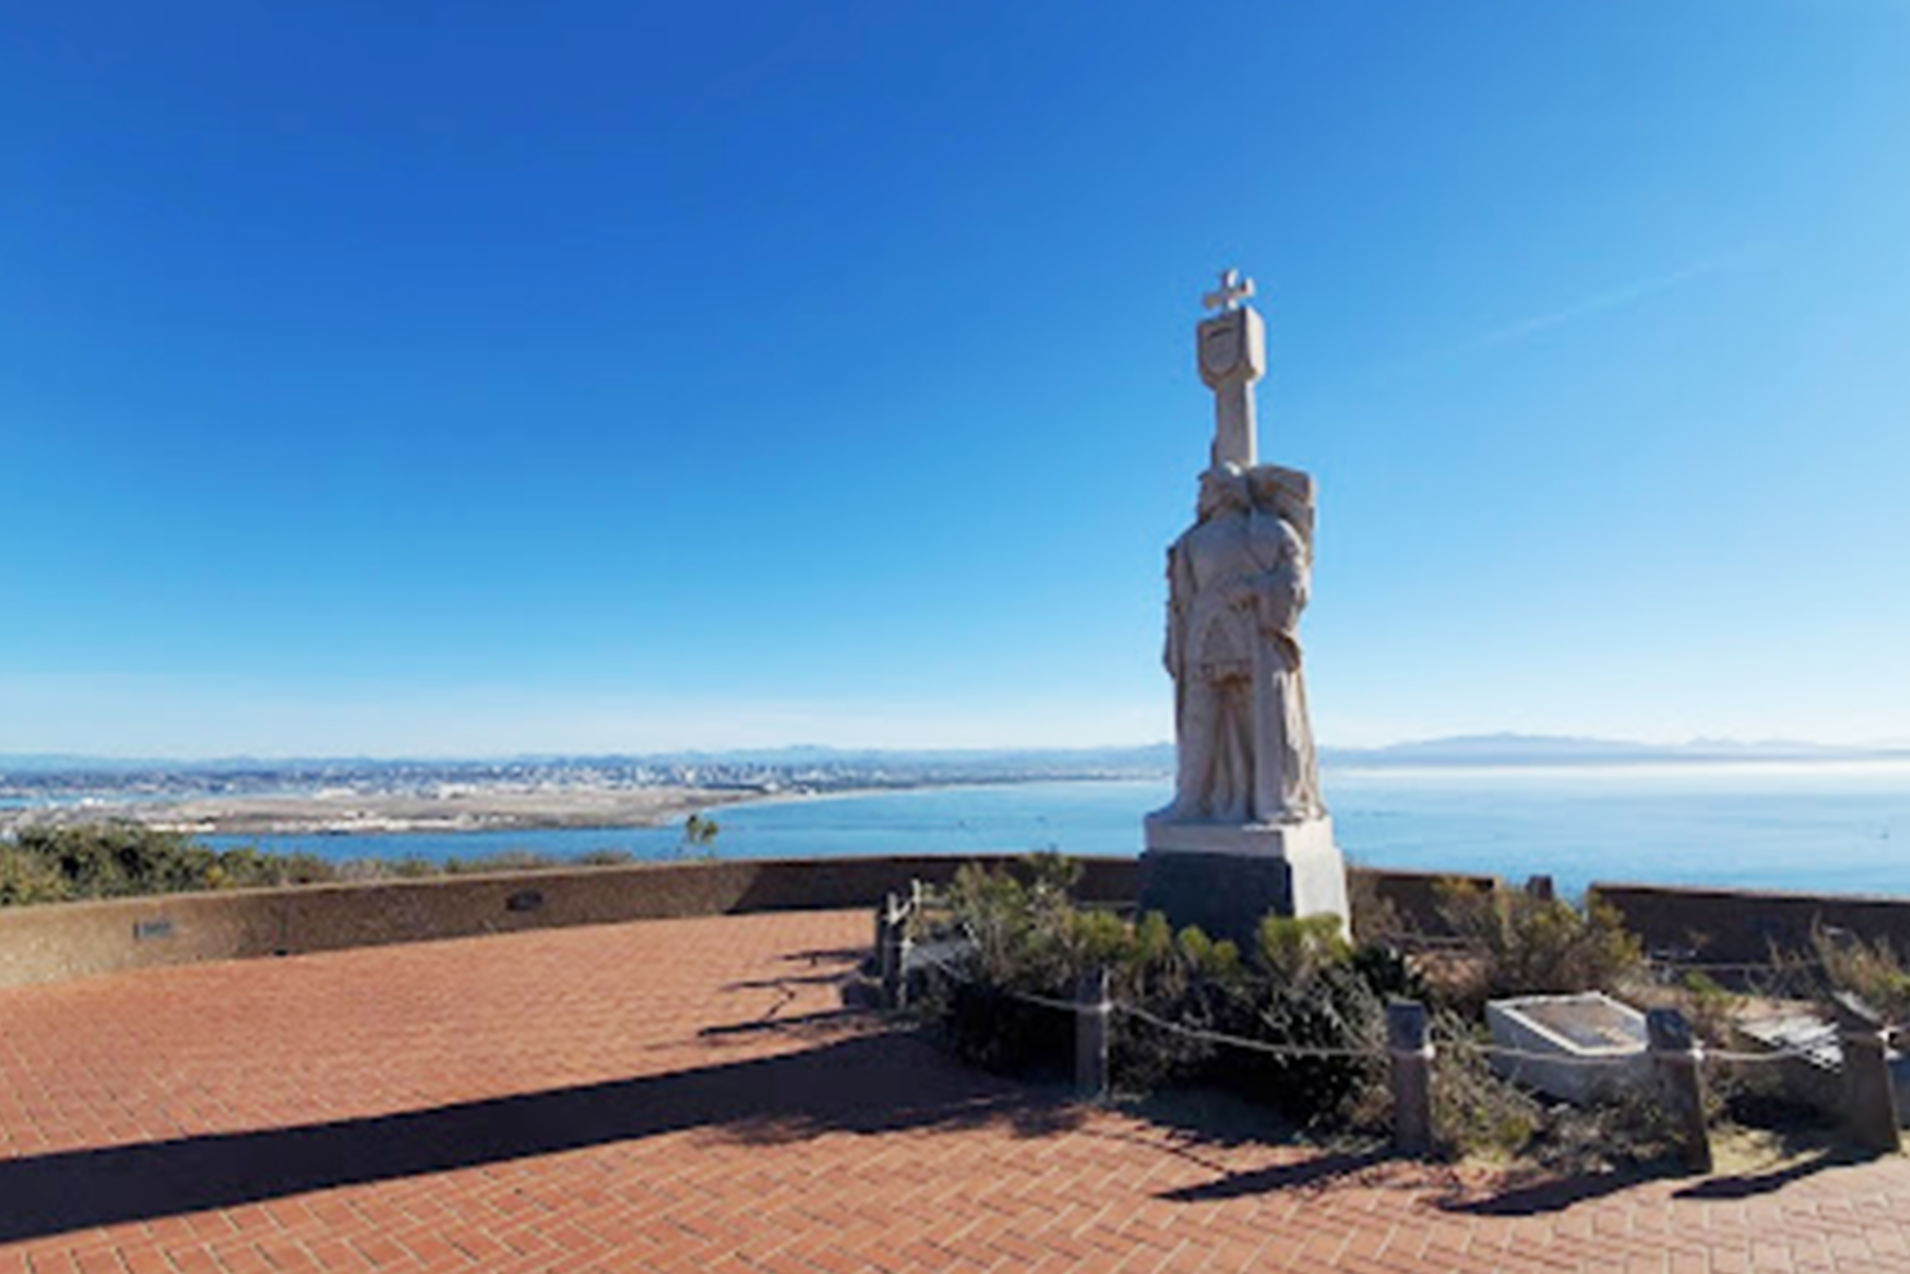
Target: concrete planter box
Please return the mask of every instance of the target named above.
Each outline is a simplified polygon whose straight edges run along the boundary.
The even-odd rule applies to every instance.
[[[1494,1044],[1529,1056],[1491,1058],[1496,1073],[1542,1093],[1581,1106],[1641,1090],[1651,1081],[1645,1018],[1641,1012],[1597,992],[1568,995],[1523,997],[1489,1002],[1485,1011]]]

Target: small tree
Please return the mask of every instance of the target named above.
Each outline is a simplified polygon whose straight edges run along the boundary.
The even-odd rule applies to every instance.
[[[678,851],[679,857],[695,857],[710,859],[716,857],[715,845],[720,828],[716,820],[699,812],[690,814],[684,824]]]

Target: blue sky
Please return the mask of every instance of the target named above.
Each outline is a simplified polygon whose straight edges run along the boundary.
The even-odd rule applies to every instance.
[[[1170,690],[1159,666],[1163,549],[1189,518],[1212,421],[1191,357],[1199,294],[1231,263],[1259,281],[1273,368],[1260,390],[1262,456],[1316,472],[1323,518],[1307,644],[1317,733],[1340,745],[1484,730],[1859,741],[1910,738],[1910,145],[1910,5],[1897,0],[1148,4],[75,3],[0,10],[0,597],[0,751],[163,755],[604,751],[808,742],[882,746],[1113,743],[1167,738]]]

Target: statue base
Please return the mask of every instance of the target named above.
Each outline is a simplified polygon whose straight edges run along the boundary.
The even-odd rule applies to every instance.
[[[1152,815],[1145,821],[1145,851],[1141,861],[1141,910],[1161,910],[1175,929],[1195,924],[1212,938],[1229,938],[1251,953],[1260,920],[1268,914],[1291,917],[1330,914],[1339,918],[1344,930],[1349,917],[1344,859],[1334,842],[1330,817],[1287,823],[1243,826],[1168,822]]]

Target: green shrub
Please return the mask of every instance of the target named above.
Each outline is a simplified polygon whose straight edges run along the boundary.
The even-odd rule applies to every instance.
[[[66,827],[27,827],[18,834],[18,849],[55,872],[65,882],[70,898],[99,898],[208,888],[210,872],[217,860],[215,853],[176,833],[157,831],[136,823],[116,821]]]
[[[34,826],[22,830],[15,845],[0,847],[0,905],[237,888],[270,887],[336,880],[335,866],[309,854],[278,855],[264,853],[252,846],[217,852],[178,833],[155,830],[132,821],[64,826]]]
[[[1324,967],[1345,963],[1353,953],[1337,918],[1329,915],[1303,917],[1284,917],[1269,915],[1260,922],[1256,935],[1258,956],[1272,978],[1279,981],[1306,981],[1317,975]]]
[[[106,823],[27,827],[14,843],[0,842],[0,906],[231,888],[274,888],[322,883],[420,879],[445,875],[621,864],[633,860],[628,850],[599,849],[570,860],[522,849],[437,862],[419,857],[333,861],[308,853],[272,853],[248,845],[218,852],[182,834],[157,830],[125,819]]]
[[[1538,1102],[1524,1090],[1493,1072],[1479,1045],[1486,1042],[1478,1028],[1455,1012],[1447,1010],[1434,1013],[1430,1029],[1435,1050],[1432,1068],[1432,1111],[1434,1135],[1441,1148],[1454,1156],[1481,1155],[1506,1159],[1522,1152],[1542,1127],[1543,1115]]]
[[[206,876],[207,886],[211,888],[270,888],[331,882],[340,878],[336,865],[315,855],[303,853],[283,854],[266,853],[250,845],[218,853]]]
[[[1114,999],[1141,1012],[1116,1014],[1110,1043],[1114,1073],[1123,1089],[1214,1083],[1267,1102],[1306,1122],[1361,1122],[1383,1077],[1384,995],[1411,980],[1395,955],[1354,951],[1333,918],[1271,919],[1261,926],[1251,961],[1229,940],[1215,940],[1192,926],[1175,934],[1157,912],[1131,922],[1109,912],[1078,908],[1068,895],[1080,865],[1047,854],[1024,861],[1012,872],[963,867],[946,893],[947,922],[928,938],[957,935],[966,940],[957,976],[934,988],[925,1008],[964,1058],[996,1069],[1061,1071],[1069,1063],[1074,1024],[1070,1012],[1016,998],[1018,994],[1071,1001],[1077,976],[1095,967],[1107,968]],[[1207,1033],[1347,1055],[1279,1056],[1216,1042]]]
[[[1457,1004],[1476,1010],[1488,999],[1531,994],[1562,994],[1597,990],[1611,992],[1643,976],[1644,962],[1641,942],[1626,930],[1616,910],[1593,901],[1582,909],[1562,900],[1541,898],[1519,889],[1494,894],[1459,882],[1441,882],[1438,902],[1443,917],[1468,948],[1469,958],[1446,988]]]
[[[9,844],[0,844],[0,906],[23,905],[67,900],[71,895],[66,881],[56,868],[40,857]]]
[[[1854,995],[1891,1024],[1910,1022],[1910,975],[1887,940],[1867,941],[1858,936],[1835,933],[1819,925],[1813,929],[1812,944],[1823,975],[1823,995],[1841,991]]]
[[[559,859],[531,850],[510,849],[469,857],[451,857],[436,865],[425,862],[421,875],[441,874],[448,875],[462,875],[549,869],[563,864]]]

